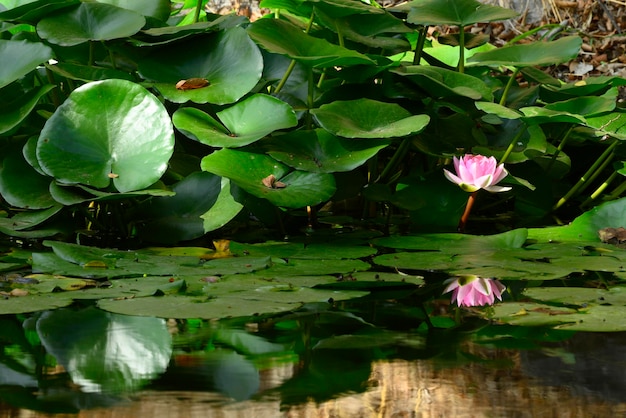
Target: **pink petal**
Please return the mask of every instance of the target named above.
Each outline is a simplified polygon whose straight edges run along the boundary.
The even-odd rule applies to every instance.
[[[444,175],[447,179],[456,184],[459,185],[463,183],[463,180],[446,169],[444,169]]]

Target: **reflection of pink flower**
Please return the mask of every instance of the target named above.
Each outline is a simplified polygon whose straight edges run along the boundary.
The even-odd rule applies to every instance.
[[[497,164],[495,157],[488,157],[481,155],[467,154],[459,158],[455,157],[453,158],[456,175],[445,169],[444,174],[447,179],[459,185],[465,191],[470,192],[474,192],[480,189],[484,189],[490,192],[502,192],[510,190],[510,187],[495,186],[509,174],[504,168],[503,164]]]
[[[502,294],[507,288],[497,280],[488,278],[483,278],[473,275],[465,275],[450,279],[444,282],[447,286],[443,293],[453,292],[452,297],[452,302],[456,301],[457,305],[466,307],[475,306],[492,305],[496,298],[502,301]]]

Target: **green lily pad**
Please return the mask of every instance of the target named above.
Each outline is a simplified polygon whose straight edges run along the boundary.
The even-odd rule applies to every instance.
[[[170,0],[98,0],[99,3],[104,3],[113,5],[125,9],[132,10],[145,16],[148,16],[166,22],[170,15],[172,6]]]
[[[56,86],[51,85],[46,85],[33,89],[16,97],[11,97],[9,91],[5,90],[0,90],[0,134],[8,132],[21,124],[32,111],[42,97]],[[7,95],[2,93],[7,91]]]
[[[337,66],[350,66],[362,64],[369,65],[375,65],[374,61],[368,57],[353,50],[336,45],[325,40],[313,37],[305,33],[298,27],[288,22],[277,19],[259,19],[252,23],[247,30],[250,37],[262,47],[270,52],[287,56],[292,59],[309,66],[317,68],[325,68]]]
[[[493,98],[492,90],[480,79],[470,75],[442,68],[429,66],[405,66],[392,71],[398,74],[403,75],[429,93],[433,96],[438,98],[459,96],[466,97],[475,100],[484,100],[491,101]]]
[[[286,277],[314,275],[340,274],[351,273],[357,271],[364,271],[370,269],[370,265],[368,263],[358,260],[316,259],[294,259],[284,263],[276,263],[262,273],[265,275],[274,275],[280,277]]]
[[[558,64],[566,62],[577,57],[583,40],[577,36],[567,36],[554,41],[544,42],[536,42],[525,44],[516,44],[484,52],[478,53],[468,59],[468,64],[479,65],[508,65],[517,67],[536,66],[544,66]]]
[[[120,200],[142,196],[169,197],[175,195],[174,191],[157,188],[153,189],[146,189],[121,193],[105,192],[80,185],[74,185],[60,184],[56,182],[51,182],[49,189],[50,193],[54,200],[59,203],[67,206],[94,201]]]
[[[586,120],[588,126],[595,129],[597,136],[609,135],[620,140],[626,140],[626,112],[618,108],[616,111],[587,117]]]
[[[321,172],[330,173],[350,171],[362,165],[382,149],[390,145],[390,141],[386,140],[368,139],[354,140],[337,137],[322,129],[311,131],[297,131],[283,135],[264,141],[264,146],[273,158],[296,169],[312,172]]]
[[[234,254],[241,255],[245,254],[258,257],[263,256],[270,256],[275,258],[294,259],[341,259],[360,258],[367,257],[376,253],[376,249],[366,246],[333,245],[332,243],[324,244],[313,243],[309,244],[286,242],[278,242],[268,241],[268,242],[257,244],[249,244],[233,242],[230,243],[230,251]]]
[[[15,148],[3,151],[5,156],[0,167],[0,192],[6,202],[16,207],[30,209],[43,209],[48,208],[56,204],[48,190],[50,185],[51,179],[38,173],[25,161],[20,148]]]
[[[131,36],[136,33],[145,25],[146,21],[144,17],[136,12],[107,4],[95,3],[81,3],[77,6],[56,13],[41,20],[37,25],[37,34],[51,43],[63,46],[72,46],[91,41],[103,41]]]
[[[0,67],[0,88],[1,88],[29,73],[39,65],[53,57],[53,52],[51,48],[41,43],[36,43],[23,40],[8,40],[0,39],[0,60],[3,64]]]
[[[402,21],[388,12],[380,13],[383,9],[369,7],[367,13],[352,14],[347,16],[335,16],[325,13],[323,8],[318,7],[316,10],[316,18],[325,26],[329,29],[340,33],[342,37],[369,47],[384,49],[385,51],[398,52],[405,51],[410,49],[410,45],[408,41],[393,34],[402,34],[412,31]],[[375,10],[378,13],[370,13]]]
[[[626,323],[624,319],[626,312],[626,306],[593,306],[579,310],[536,303],[521,303],[514,302],[494,305],[492,318],[510,324],[528,326],[552,326],[559,329],[576,331],[597,332],[620,332],[626,330]]]
[[[497,6],[489,5],[481,3],[475,0],[420,0],[418,1],[413,1],[392,9],[392,10],[409,11],[407,18],[407,22],[418,25],[455,25],[463,27],[476,23],[504,20],[516,17],[519,14],[513,10]]]
[[[374,239],[372,243],[379,246],[415,250],[422,250],[439,251],[457,253],[457,252],[466,253],[494,250],[509,248],[520,248],[526,240],[528,232],[526,229],[518,229],[498,234],[482,236],[452,233],[448,234],[426,234],[410,236],[393,236]]]
[[[68,98],[55,112],[42,129],[37,145],[37,157],[42,169],[49,175],[64,183],[82,184],[104,189],[112,183],[119,192],[126,192],[142,189],[156,182],[166,170],[168,161],[173,151],[174,135],[167,111],[157,98],[139,85],[123,80],[107,80],[85,84],[73,91]],[[102,97],[108,98],[104,103]]]
[[[49,208],[41,210],[33,210],[21,212],[16,214],[10,218],[0,218],[0,225],[12,230],[13,231],[25,230],[39,225],[52,217],[62,209],[62,205],[55,205]]]
[[[177,43],[169,43],[162,47],[155,47],[144,57],[137,58],[140,73],[144,78],[154,81],[153,85],[169,100],[175,103],[183,103],[187,102],[225,104],[236,102],[255,87],[261,76],[263,68],[263,59],[259,49],[249,37],[245,30],[239,27],[235,27],[220,32],[198,36],[193,42]],[[181,79],[202,78],[210,83],[205,87],[185,90],[178,90],[176,85]]]
[[[288,168],[269,156],[265,155],[228,149],[222,149],[203,158],[201,165],[202,169],[230,179],[235,184],[254,196],[266,199],[277,206],[288,207],[303,207],[309,205],[315,205],[331,198],[335,191],[334,177],[330,174],[322,173],[313,173],[301,171],[294,171],[288,174]],[[274,188],[264,184],[264,179],[271,175],[275,176],[276,180],[281,182],[286,186],[281,188]],[[232,169],[238,167],[237,171]]]
[[[626,198],[622,198],[617,200],[604,203],[593,208],[576,218],[570,225],[562,226],[539,228],[530,228],[528,238],[534,240],[541,242],[559,241],[580,242],[594,242],[599,243],[598,231],[603,228],[612,227],[616,228],[623,225],[626,214]]]
[[[215,230],[224,226],[238,214],[240,213],[244,205],[236,200],[231,192],[231,188],[230,179],[222,177],[220,183],[220,190],[215,202],[212,207],[201,215],[199,216],[203,221],[203,228],[205,232],[209,232]]]
[[[544,302],[557,303],[568,305],[576,305],[584,307],[590,304],[597,305],[613,305],[626,306],[626,288],[622,286],[616,286],[609,289],[579,288],[581,287],[560,287],[530,288],[525,290],[524,295],[538,301]]]
[[[73,303],[72,299],[60,298],[53,294],[45,294],[43,295],[38,295],[19,297],[10,297],[6,299],[0,299],[0,314],[16,314],[34,312],[45,310],[50,310],[67,306]]]
[[[165,318],[185,318],[216,319],[230,317],[251,316],[263,313],[279,313],[297,309],[299,305],[280,301],[269,302],[264,300],[249,300],[243,301],[237,298],[219,298],[211,299],[204,296],[194,296],[169,295],[161,297],[148,297],[119,300],[112,300],[108,299],[98,301],[98,307],[109,312],[137,316],[149,316]]]
[[[297,126],[297,118],[291,106],[276,98],[262,94],[256,94],[216,114],[223,125],[209,115],[196,108],[182,108],[176,111],[172,118],[175,127],[188,137],[213,147],[241,147],[252,143],[266,136],[275,131]]]
[[[131,81],[135,80],[134,76],[130,73],[123,71],[110,68],[84,65],[65,62],[58,62],[53,64],[46,64],[46,68],[62,77],[74,80],[86,82],[103,80],[108,79],[122,79]]]
[[[431,119],[428,115],[413,115],[399,105],[391,103],[386,103],[364,98],[350,101],[336,101],[311,111],[320,125],[325,129],[336,135],[349,138],[385,138],[400,137],[418,133],[424,129]]]
[[[172,186],[172,190],[176,195],[168,197],[155,197],[142,203],[135,210],[141,214],[141,221],[136,226],[138,235],[146,241],[164,244],[173,244],[181,241],[195,239],[205,234],[203,216],[216,203],[221,190],[222,178],[206,172],[195,172]],[[231,219],[237,214],[241,207],[237,210],[227,212]]]
[[[26,4],[21,4],[0,13],[0,21],[4,21],[34,25],[41,19],[48,16],[58,10],[70,7],[75,5],[80,4],[80,0],[34,0],[36,1],[22,2],[18,2]]]

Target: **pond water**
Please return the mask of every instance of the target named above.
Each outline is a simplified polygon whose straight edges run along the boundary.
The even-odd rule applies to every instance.
[[[0,417],[354,417],[601,417],[626,415],[626,333],[585,333],[544,328],[498,325],[469,317],[455,329],[431,329],[399,319],[396,312],[408,309],[408,305],[387,301],[367,302],[367,310],[355,303],[332,307],[310,306],[296,314],[285,314],[278,320],[235,319],[226,321],[168,320],[150,317],[134,317],[104,312],[92,306],[76,306],[32,314],[2,316],[0,320]],[[387,309],[383,319],[375,313]]]

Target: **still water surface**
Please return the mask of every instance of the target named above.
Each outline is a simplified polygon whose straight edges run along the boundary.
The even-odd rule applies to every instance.
[[[417,330],[366,332],[350,323],[318,328],[315,321],[297,329],[270,330],[236,322],[224,327],[208,320],[195,323],[111,314],[91,308],[64,309],[23,316],[1,317],[0,417],[300,417],[603,417],[626,416],[626,333],[579,333],[553,334],[551,330],[533,329],[523,335],[507,326],[472,324],[465,331],[425,333]]]

